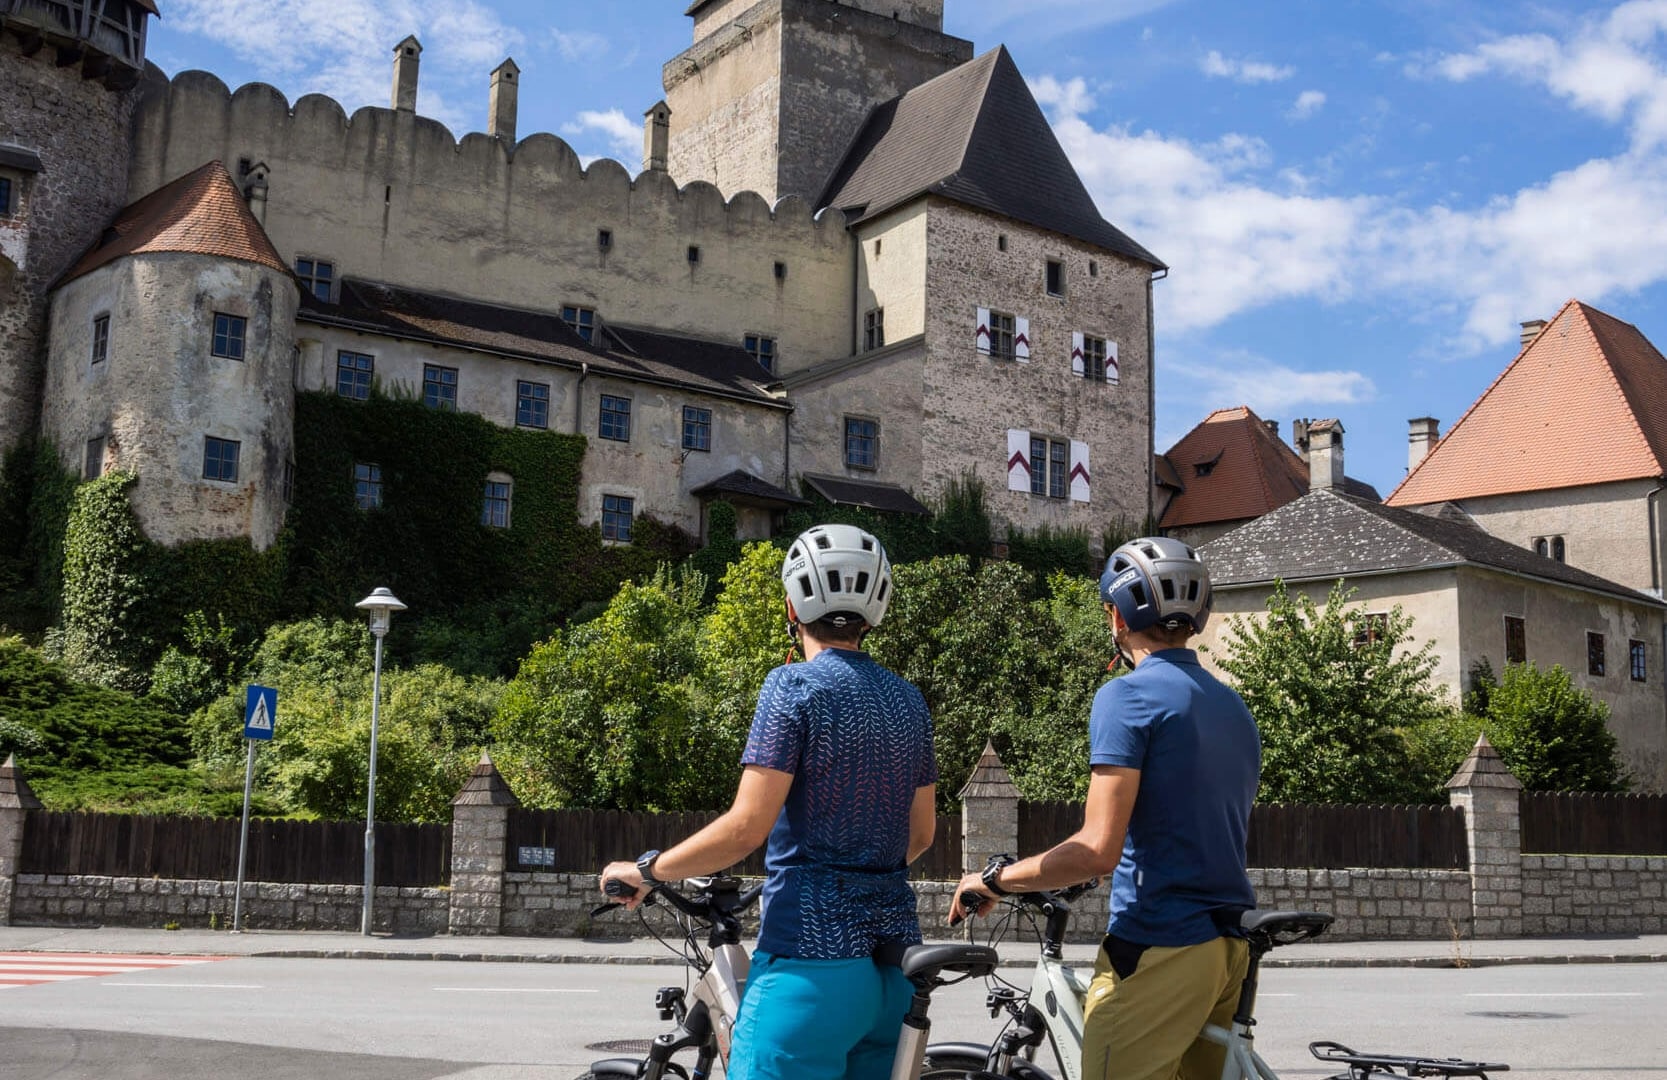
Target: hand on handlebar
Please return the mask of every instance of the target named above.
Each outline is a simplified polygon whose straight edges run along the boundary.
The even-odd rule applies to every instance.
[[[599,889],[612,900],[620,902],[629,910],[634,910],[648,899],[650,890],[644,887],[641,875],[634,862],[619,861],[609,864],[603,868],[599,878]],[[610,884],[615,887],[610,891]]]
[[[952,928],[968,917],[986,914],[995,907],[995,900],[987,894],[980,873],[969,873],[958,883],[947,921]]]

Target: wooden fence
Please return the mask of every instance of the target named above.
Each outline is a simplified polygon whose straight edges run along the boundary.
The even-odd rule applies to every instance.
[[[511,871],[596,872],[609,861],[632,859],[644,851],[670,847],[716,818],[719,812],[646,813],[578,809],[538,810],[511,808],[507,841],[507,866]],[[912,868],[912,877],[927,880],[951,879],[960,877],[962,829],[960,815],[938,815],[935,843]],[[736,872],[754,876],[764,873],[762,849],[740,864]],[[522,848],[554,849],[551,862],[521,860]]]
[[[1462,812],[1453,807],[1433,806],[1258,805],[1252,811],[1247,845],[1249,866],[1284,868],[1413,868],[1468,869],[1467,843]],[[1081,803],[1021,802],[1019,809],[1019,854],[1036,854],[1080,829],[1084,817]]]
[[[1608,795],[1540,792],[1523,792],[1521,799],[1521,832],[1523,852],[1536,854],[1667,855],[1667,795]]]
[[[170,817],[35,811],[28,812],[20,872],[231,881],[236,878],[240,820],[232,818]],[[256,819],[251,821],[245,876],[246,881],[324,884],[363,884],[364,823]],[[445,885],[450,878],[451,830],[449,824],[376,824],[376,878],[378,885],[416,887]]]

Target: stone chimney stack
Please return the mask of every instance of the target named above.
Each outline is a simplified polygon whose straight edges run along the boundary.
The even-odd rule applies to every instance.
[[[1440,438],[1439,421],[1432,417],[1422,417],[1409,420],[1409,446],[1408,471],[1416,469]]]
[[[507,58],[491,73],[490,84],[488,134],[513,146],[516,140],[518,101],[518,78],[520,70],[512,58]]]
[[[422,47],[415,35],[406,38],[394,48],[393,80],[391,109],[403,112],[415,112],[418,88],[418,69]]]
[[[643,171],[665,172],[668,168],[668,158],[671,110],[663,99],[645,112]]]
[[[1270,435],[1277,441],[1280,436],[1279,420],[1263,420],[1264,426]]]
[[[1548,324],[1544,318],[1526,321],[1521,323],[1520,344],[1520,349],[1525,350],[1533,343]]]
[[[1292,420],[1292,433],[1291,438],[1293,447],[1298,455],[1307,460],[1309,445],[1309,421],[1301,418]]]
[[[1336,418],[1311,421],[1306,427],[1307,451],[1311,491],[1327,490],[1339,493],[1344,487],[1343,427]]]

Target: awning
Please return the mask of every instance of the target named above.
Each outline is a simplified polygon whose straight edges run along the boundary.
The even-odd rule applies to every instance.
[[[929,516],[931,511],[906,490],[894,484],[854,480],[849,478],[807,473],[803,475],[804,482],[814,491],[829,502],[838,505],[854,506],[883,512]]]
[[[694,490],[690,493],[702,499],[713,498],[723,498],[742,504],[755,505],[776,509],[808,504],[808,501],[743,470],[735,470]]]

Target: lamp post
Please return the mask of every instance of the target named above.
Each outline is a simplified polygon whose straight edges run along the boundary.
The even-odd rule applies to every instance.
[[[392,612],[406,610],[407,606],[398,600],[387,587],[378,587],[355,607],[369,612],[369,626],[375,640],[371,734],[370,739],[367,806],[364,851],[364,884],[361,933],[368,936],[372,930],[373,904],[375,877],[375,809],[377,748],[383,639],[390,627]]]

